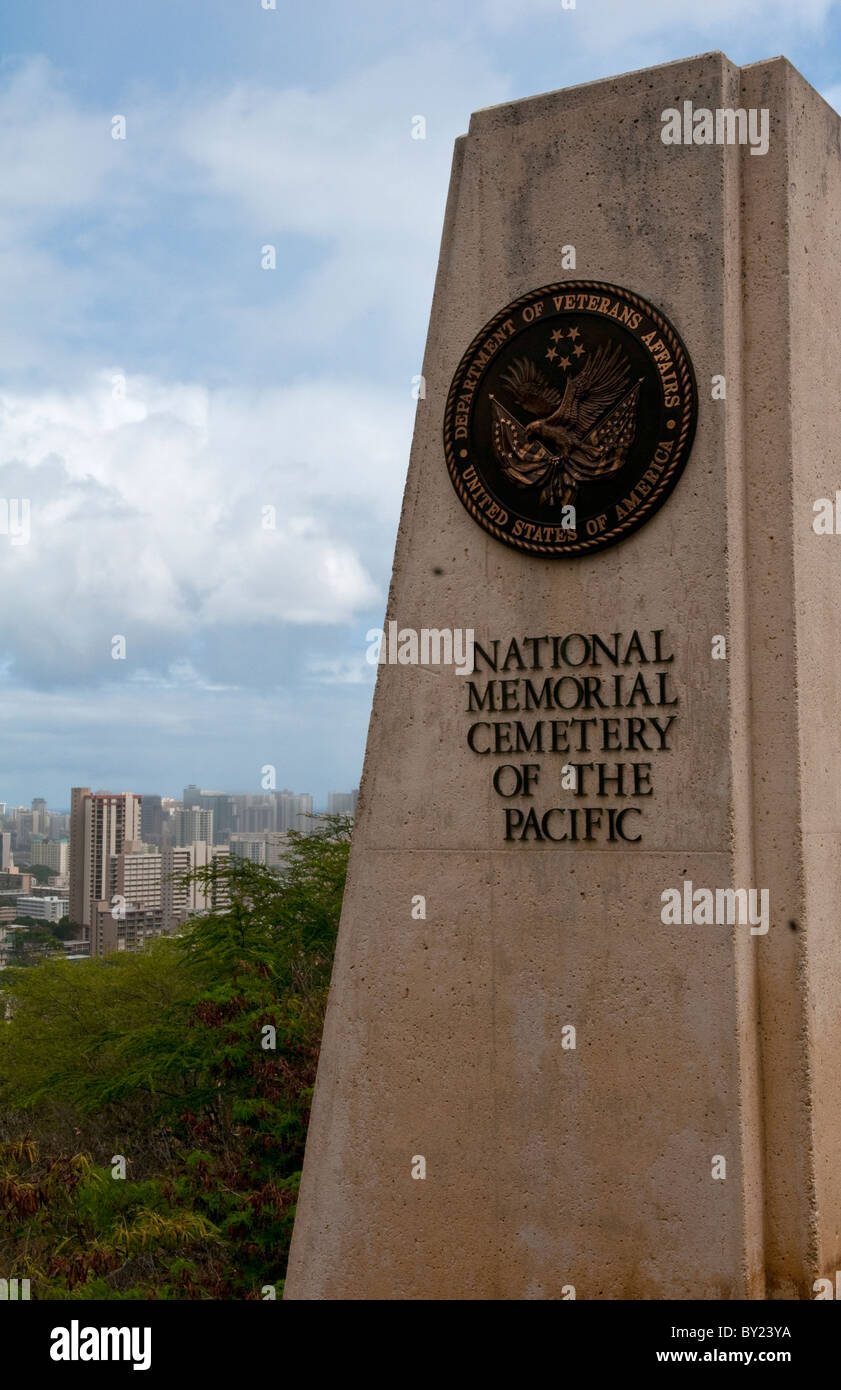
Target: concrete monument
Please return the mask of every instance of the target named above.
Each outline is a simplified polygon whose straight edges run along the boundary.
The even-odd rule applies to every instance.
[[[286,1291],[289,1299],[806,1299],[841,1266],[841,780],[838,775],[841,618],[839,487],[841,120],[783,58],[739,68],[716,53],[477,112],[457,144],[410,464]]]

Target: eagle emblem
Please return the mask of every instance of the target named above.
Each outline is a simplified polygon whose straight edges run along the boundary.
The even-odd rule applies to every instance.
[[[580,484],[598,482],[619,470],[626,461],[635,434],[639,393],[643,377],[630,384],[630,365],[620,345],[602,344],[577,373],[568,373],[562,394],[531,361],[518,357],[498,380],[516,404],[534,418],[524,425],[494,395],[490,395],[494,452],[506,478],[518,487],[539,489],[539,503],[555,507],[574,504]]]

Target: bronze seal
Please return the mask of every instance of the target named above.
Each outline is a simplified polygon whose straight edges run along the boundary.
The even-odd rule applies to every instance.
[[[571,281],[532,291],[498,313],[475,338],[459,364],[448,397],[444,426],[445,455],[453,484],[466,509],[485,530],[512,547],[546,556],[576,556],[611,546],[644,524],[660,507],[680,477],[691,448],[697,416],[697,395],[691,361],[674,327],[649,302],[621,287],[598,282]]]

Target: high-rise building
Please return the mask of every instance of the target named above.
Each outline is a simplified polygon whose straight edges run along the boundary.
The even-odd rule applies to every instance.
[[[4,831],[0,833],[0,872],[5,872],[14,867],[14,862],[11,849],[11,832]]]
[[[104,791],[92,794],[89,788],[72,788],[71,794],[70,863],[70,915],[73,922],[82,927],[92,928],[94,917],[94,904],[100,901],[109,901],[112,894],[112,858],[120,854],[126,841],[141,841],[141,802],[139,797],[130,793],[114,794]]]
[[[52,811],[48,813],[48,830],[49,838],[56,840],[69,838],[70,828],[70,821],[69,816],[65,813]]]
[[[196,842],[213,843],[213,827],[214,815],[213,811],[194,806],[177,809],[174,816],[175,828],[175,845],[179,847],[187,846]]]
[[[199,808],[214,813],[214,840],[220,842],[226,839],[226,833],[234,827],[234,798],[228,793],[217,790],[200,789],[196,784],[191,784],[184,788],[182,803],[184,809]]]
[[[268,832],[232,832],[229,841],[229,850],[232,857],[247,859],[253,862],[261,864],[266,864],[267,838]]]
[[[194,854],[195,845],[187,846],[174,846],[168,845],[161,852],[161,887],[162,917],[167,930],[171,930],[187,913],[193,891],[193,885],[184,883],[182,878],[195,867]]]
[[[279,831],[293,829],[305,831],[313,828],[309,818],[313,809],[313,797],[308,794],[296,794],[287,789],[261,793],[236,794],[230,798],[233,811],[232,832],[242,834],[256,834],[266,831]]]
[[[126,903],[130,903],[139,907],[152,909],[161,907],[162,875],[161,855],[157,848],[137,841],[126,841],[119,853],[112,857],[111,888],[109,899],[116,895]]]
[[[38,828],[38,814],[24,808],[18,808],[15,823],[13,849],[22,856],[28,852],[31,842],[32,830]]]
[[[33,835],[30,851],[30,865],[42,864],[47,866],[58,874],[67,874],[69,869],[69,840],[66,838],[54,840],[49,840],[40,835]]]
[[[184,876],[195,870],[209,867],[217,860],[226,858],[228,851],[227,846],[214,846],[207,842],[195,842],[190,845],[166,848],[162,854],[162,902],[164,930],[171,930],[186,917],[227,905],[228,898],[224,885],[211,883],[205,887],[193,880],[185,884]]]
[[[174,844],[175,830],[175,812],[181,808],[181,803],[173,798],[161,797],[161,806],[162,825],[161,830],[161,847],[170,844]]]
[[[277,829],[277,805],[273,795],[259,794],[243,794],[233,797],[234,806],[233,829],[234,833],[256,833]]]
[[[207,869],[217,860],[228,858],[228,845],[211,845],[204,841],[197,841],[191,845],[173,845],[161,854],[161,901],[163,905],[164,931],[170,931],[187,917],[227,905],[228,895],[224,884],[200,884],[193,880],[183,884],[183,877],[197,869]]]
[[[200,842],[178,847],[165,844],[164,849],[128,841],[118,855],[112,856],[112,896],[94,902],[90,935],[92,954],[102,956],[116,951],[139,949],[149,938],[170,933],[189,916],[227,905],[228,897],[224,885],[211,883],[205,886],[193,881],[185,883],[183,878],[196,868],[201,868],[228,854],[227,848]]]
[[[160,846],[163,832],[163,803],[162,796],[142,794],[143,839],[145,843]]]
[[[222,841],[233,827],[233,806],[231,794],[215,791],[204,791],[202,795],[201,805],[205,809],[213,812],[214,841],[218,843]]]
[[[89,937],[90,955],[101,956],[124,950],[133,951],[142,948],[146,940],[163,934],[161,908],[143,908],[132,905],[111,907],[107,901],[99,901],[94,904],[93,919]]]
[[[231,833],[229,847],[231,856],[245,858],[271,868],[281,865],[288,856],[290,842],[287,831],[266,831],[247,833]]]
[[[355,815],[358,796],[358,788],[350,792],[331,792],[328,796],[327,813],[339,815]]]
[[[277,804],[277,812],[275,829],[280,830],[292,829],[305,832],[312,829],[313,797],[308,794],[295,794],[288,790],[284,790],[274,793]]]
[[[70,918],[78,926],[82,925],[86,896],[89,903],[93,901],[90,895],[90,884],[88,880],[86,845],[87,834],[88,804],[91,794],[90,788],[71,788],[70,833]]]

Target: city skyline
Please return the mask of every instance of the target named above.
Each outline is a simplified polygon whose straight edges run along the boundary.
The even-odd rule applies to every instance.
[[[32,949],[38,955],[61,949],[70,960],[141,948],[153,937],[173,934],[190,918],[227,905],[226,866],[243,859],[272,870],[281,869],[292,851],[291,831],[313,832],[324,826],[324,811],[315,812],[312,795],[266,785],[257,792],[230,793],[189,783],[178,798],[73,786],[69,813],[50,807],[44,797],[32,797],[28,806],[0,802],[0,968],[19,950]],[[354,816],[358,791],[329,793],[327,811]],[[52,936],[32,938],[32,922],[49,926]]]
[[[355,796],[358,792],[358,784],[342,791],[333,786],[319,799],[309,791],[301,791],[291,787],[256,788],[234,787],[214,787],[188,782],[182,785],[181,794],[157,791],[140,791],[127,786],[116,786],[96,785],[90,778],[90,789],[95,794],[121,795],[128,792],[139,798],[159,797],[164,800],[183,804],[183,795],[192,787],[198,788],[203,794],[230,796],[270,796],[276,793],[297,796],[312,796],[314,813],[319,814],[329,813],[330,798],[337,796]],[[49,814],[69,816],[71,809],[70,799],[64,804],[52,802],[49,797],[27,796],[17,800],[9,796],[0,796],[0,820],[7,816],[9,809],[30,812],[34,802],[41,801]]]

